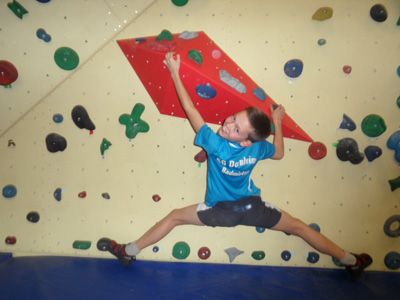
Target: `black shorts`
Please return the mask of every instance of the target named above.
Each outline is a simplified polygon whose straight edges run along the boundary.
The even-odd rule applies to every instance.
[[[197,211],[198,216],[202,223],[208,226],[215,227],[217,226],[222,227],[234,227],[238,225],[252,226],[256,227],[271,228],[275,226],[279,221],[281,217],[280,209],[267,202],[264,202],[260,196],[249,196],[236,201],[230,201],[220,202],[211,208],[204,203],[199,204]]]

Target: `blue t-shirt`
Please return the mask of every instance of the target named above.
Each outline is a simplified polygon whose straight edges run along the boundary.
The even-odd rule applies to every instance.
[[[206,198],[206,204],[211,207],[222,201],[235,201],[248,196],[261,194],[260,190],[253,182],[251,178],[252,171],[259,160],[270,158],[275,154],[275,146],[267,141],[263,141],[255,143],[250,147],[243,147],[238,143],[231,142],[220,136],[212,130],[209,126],[205,124],[198,133],[195,141],[196,145],[200,146],[208,153],[208,178]]]

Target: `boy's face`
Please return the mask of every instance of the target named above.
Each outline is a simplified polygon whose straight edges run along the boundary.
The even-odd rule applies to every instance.
[[[240,112],[227,118],[224,123],[218,131],[218,134],[222,137],[232,142],[242,143],[248,141],[248,137],[250,133],[254,130],[249,121],[246,110]]]

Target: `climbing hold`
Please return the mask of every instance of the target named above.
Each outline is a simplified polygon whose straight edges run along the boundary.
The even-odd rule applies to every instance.
[[[71,113],[72,118],[75,124],[81,129],[86,129],[91,131],[95,130],[95,126],[91,120],[86,110],[83,106],[79,105],[78,105],[73,108],[73,109]]]
[[[371,162],[376,159],[380,157],[382,154],[382,150],[380,147],[376,146],[368,146],[364,149],[364,153],[369,162]]]
[[[319,261],[320,255],[318,253],[314,252],[313,253],[312,251],[308,253],[307,260],[310,263],[315,263]]]
[[[8,147],[12,147],[10,146],[14,147],[16,146],[16,145],[14,141],[10,139],[8,142]]]
[[[100,148],[102,156],[104,156],[105,151],[112,145],[110,141],[109,141],[105,138],[103,138]]]
[[[308,151],[310,157],[315,160],[319,160],[323,158],[327,155],[327,149],[325,145],[323,143],[319,142],[314,142],[309,146]]]
[[[75,242],[74,240],[73,247],[74,249],[78,249],[85,250],[89,249],[91,246],[91,241],[86,241],[76,240]]]
[[[15,0],[13,0],[13,2],[8,3],[7,6],[12,10],[15,15],[21,19],[22,19],[24,15],[28,13],[28,12],[20,3]]]
[[[54,114],[53,117],[53,121],[56,123],[62,123],[63,121],[63,116],[60,114]]]
[[[36,33],[36,34],[39,39],[41,39],[46,42],[50,42],[51,40],[51,36],[47,33],[46,32],[43,28],[39,28]]]
[[[266,94],[264,90],[261,88],[257,87],[253,89],[253,92],[256,96],[257,97],[261,100],[263,101],[266,100]]]
[[[389,138],[387,142],[387,147],[390,149],[395,151],[395,158],[400,164],[400,130],[395,132],[389,137]]]
[[[51,1],[52,0],[37,0],[38,2],[43,3],[47,3]]]
[[[60,135],[55,133],[50,133],[52,134],[47,135],[46,140],[46,144],[48,151],[54,153],[59,151],[63,151],[65,150],[67,146],[67,142],[65,138],[64,137]]]
[[[72,70],[76,68],[79,64],[79,57],[77,53],[72,49],[68,47],[61,47],[56,50],[54,55],[54,59],[56,63],[61,69],[68,70]]]
[[[58,201],[61,201],[62,197],[62,190],[61,188],[57,188],[54,192],[53,194],[55,199]]]
[[[216,89],[211,86],[210,84],[204,85],[201,84],[196,87],[196,91],[197,95],[204,99],[213,99],[215,96],[216,98],[217,93]]]
[[[6,236],[5,243],[8,245],[12,245],[16,244],[16,240],[17,241],[15,236],[8,236],[7,238]]]
[[[245,85],[238,79],[233,77],[228,71],[224,70],[220,70],[219,74],[220,76],[221,81],[225,82],[227,84],[233,88],[240,93],[246,93],[247,91],[247,89]]]
[[[291,253],[289,251],[285,250],[283,252],[282,250],[281,257],[284,261],[289,261],[291,257]]]
[[[378,115],[374,114],[373,114],[366,116],[363,120],[361,124],[362,130],[367,136],[372,137],[377,137],[386,131],[386,125],[383,119],[383,118]]]
[[[390,252],[385,256],[384,261],[386,267],[392,270],[396,270],[400,268],[400,253],[398,252],[392,251],[394,252]]]
[[[152,249],[154,253],[157,253],[159,251],[159,247],[158,246],[154,246],[153,249]]]
[[[36,212],[30,212],[29,214],[28,212],[27,219],[28,221],[33,223],[37,223],[39,221],[40,217],[38,213]]]
[[[202,65],[203,61],[203,56],[200,51],[197,50],[197,49],[193,49],[189,51],[188,57],[196,62],[200,65]]]
[[[102,193],[102,197],[105,199],[109,200],[111,198],[109,194],[107,193]]]
[[[0,85],[2,85],[6,87],[10,86],[18,77],[18,72],[16,68],[13,64],[9,62],[4,60],[0,60]]]
[[[162,198],[158,195],[156,194],[152,196],[153,201],[155,202],[159,202],[161,199]]]
[[[179,38],[188,40],[196,38],[199,36],[197,32],[193,32],[186,31],[182,32],[179,36]]]
[[[207,155],[206,151],[202,150],[197,154],[195,155],[194,159],[196,162],[203,163],[207,160]]]
[[[333,257],[332,256],[332,260],[334,264],[338,267],[343,267],[346,266],[342,264],[337,258]]]
[[[301,60],[297,59],[291,59],[293,60],[289,60],[284,66],[284,71],[287,76],[291,78],[296,78],[300,76],[303,70],[303,63]]]
[[[397,74],[400,78],[400,66],[398,66],[397,70]]]
[[[386,235],[390,237],[399,237],[400,235],[400,215],[394,215],[390,217],[389,217],[384,224],[384,226],[383,228]]]
[[[253,259],[257,260],[261,260],[265,258],[265,252],[263,251],[255,251],[250,255],[254,258]]]
[[[344,65],[346,66],[343,66],[343,72],[347,74],[350,74],[352,70],[352,67],[348,65]]]
[[[348,116],[345,114],[343,114],[343,119],[342,123],[341,123],[339,128],[344,129],[346,129],[350,131],[354,131],[356,129],[356,125],[354,121]]]
[[[333,13],[333,9],[330,7],[321,7],[313,14],[312,19],[314,20],[323,21],[332,17]]]
[[[142,43],[147,41],[147,39],[145,38],[136,38],[135,41],[136,44]]]
[[[387,19],[388,15],[386,8],[381,4],[377,4],[373,6],[372,7],[370,10],[370,14],[371,18],[377,22],[383,22]]]
[[[318,42],[319,45],[321,46],[326,44],[326,40],[324,39],[319,39]]]
[[[398,97],[396,102],[398,107],[400,108],[400,96]]]
[[[173,40],[173,35],[170,31],[166,30],[162,30],[162,32],[158,35],[156,39],[157,41],[162,40]]]
[[[356,141],[354,139],[350,138],[345,138],[341,140],[340,141],[337,147],[336,152],[339,159],[343,161],[349,161],[353,164],[358,164],[362,162],[364,158],[364,154],[359,152],[358,145]]]
[[[79,193],[78,196],[80,198],[85,198],[87,195],[86,191],[83,191]]]
[[[320,226],[319,225],[315,223],[311,223],[310,225],[309,223],[309,226],[318,232],[321,232]]]
[[[148,132],[150,128],[148,124],[140,118],[145,108],[145,107],[142,103],[137,103],[134,107],[131,113],[131,115],[125,114],[121,115],[119,119],[119,123],[126,126],[126,136],[130,139],[132,139],[136,137],[136,135],[140,132],[144,132],[142,133]]]
[[[200,259],[205,260],[209,258],[211,254],[211,252],[209,248],[207,247],[201,247],[198,251],[198,256]]]
[[[3,189],[2,193],[5,198],[12,198],[16,196],[17,192],[17,188],[15,186],[10,184],[11,185],[6,185]]]
[[[183,6],[187,4],[189,0],[172,0],[173,4],[175,4],[177,6]]]
[[[394,179],[390,180],[389,181],[389,182],[391,189],[392,192],[396,190],[398,188],[400,188],[400,176]]]
[[[238,248],[232,247],[224,250],[227,254],[229,258],[230,263],[232,263],[237,256],[242,254],[245,252],[237,249]]]
[[[212,56],[214,59],[218,59],[221,58],[222,54],[222,52],[220,50],[216,49],[215,48],[212,52]]]
[[[261,233],[265,232],[265,228],[263,227],[256,227],[256,231],[259,233]]]
[[[112,240],[108,238],[102,238],[98,240],[97,245],[97,249],[100,251],[108,251],[109,249],[110,243],[111,245]]]
[[[190,248],[188,244],[184,242],[179,242],[174,245],[172,255],[177,259],[185,259],[189,256],[190,252]]]

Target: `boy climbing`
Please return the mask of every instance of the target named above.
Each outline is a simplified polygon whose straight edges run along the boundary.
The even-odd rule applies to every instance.
[[[320,233],[309,226],[270,203],[262,201],[260,189],[254,184],[251,178],[252,171],[258,162],[269,158],[279,160],[284,157],[284,143],[282,131],[282,121],[285,115],[285,108],[281,105],[271,108],[271,115],[275,128],[273,143],[266,141],[271,132],[271,122],[269,117],[259,109],[250,107],[227,118],[223,124],[216,133],[207,125],[193,103],[180,78],[180,55],[174,56],[174,52],[168,52],[164,62],[170,71],[179,99],[188,119],[196,134],[195,144],[203,148],[208,153],[208,182],[205,203],[197,204],[174,210],[137,240],[128,244],[119,244],[111,239],[105,238],[99,240],[98,247],[107,250],[117,257],[125,265],[129,265],[142,250],[149,246],[158,242],[177,226],[188,224],[202,226],[211,226],[234,227],[238,225],[261,227],[283,232],[300,237],[318,251],[336,258],[342,263],[353,277],[358,277],[364,269],[372,264],[372,258],[367,254],[357,255],[344,250]]]

